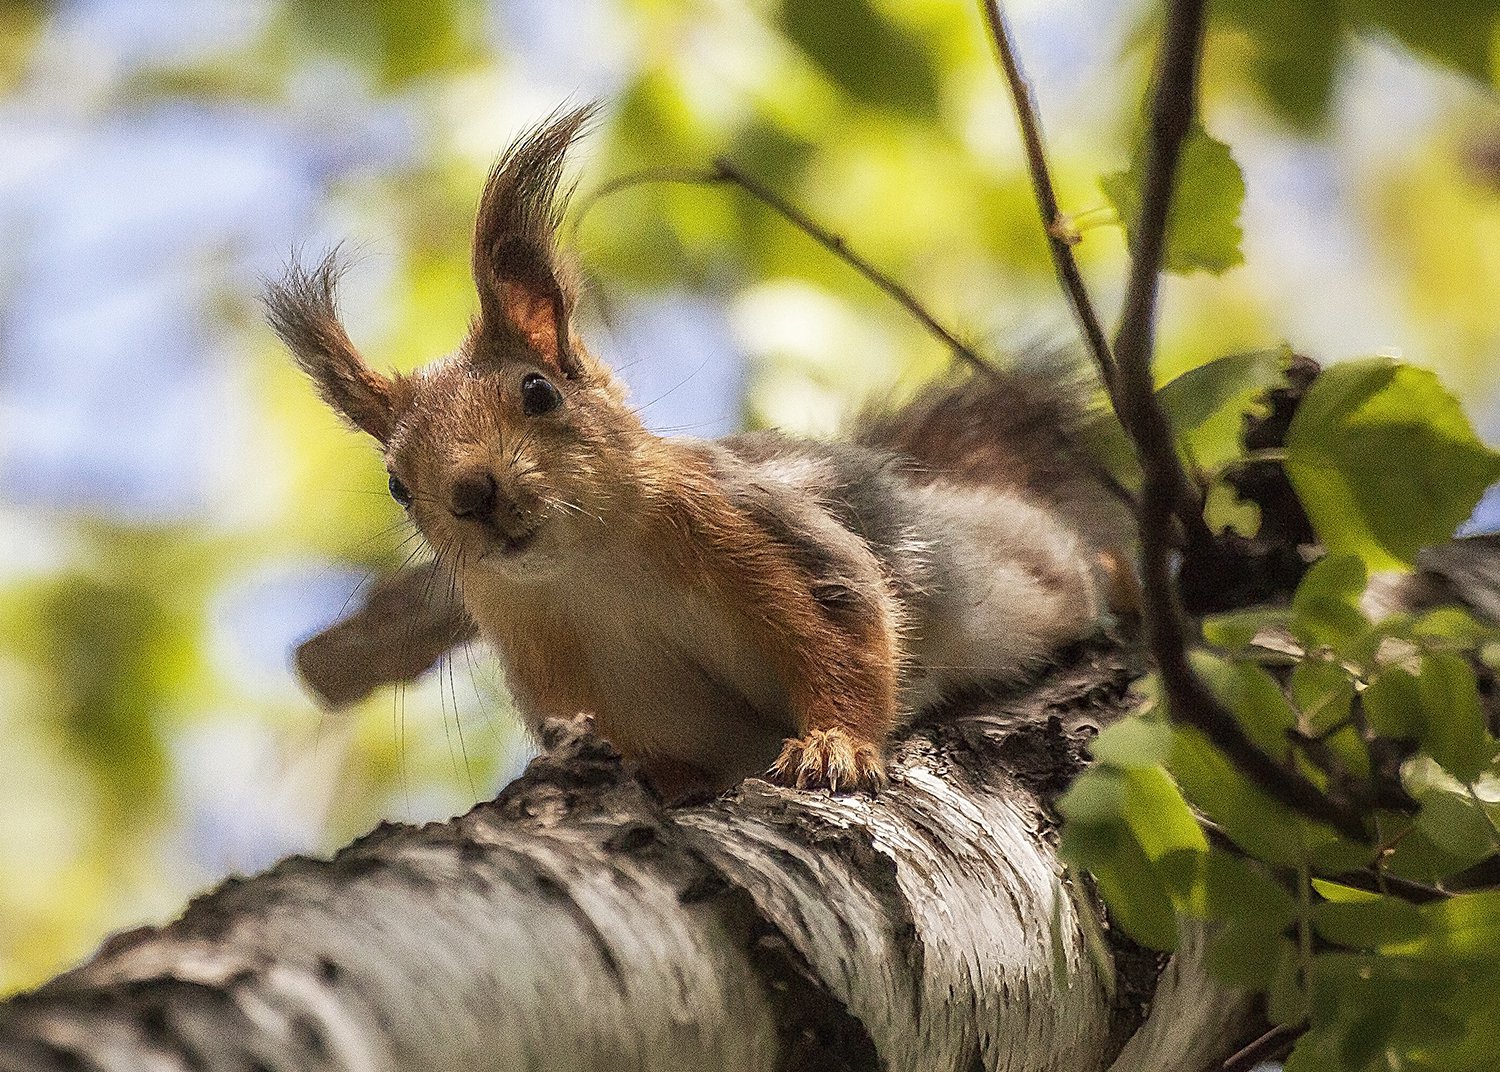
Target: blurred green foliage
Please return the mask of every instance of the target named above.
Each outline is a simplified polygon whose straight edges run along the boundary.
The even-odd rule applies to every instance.
[[[1406,567],[1421,544],[1445,537],[1499,471],[1456,400],[1428,371],[1381,359],[1336,366],[1316,387],[1287,444],[1286,466],[1332,556],[1310,571],[1291,604],[1210,619],[1196,665],[1261,745],[1321,785],[1359,783],[1379,761],[1356,721],[1413,753],[1400,775],[1418,810],[1378,815],[1379,844],[1355,845],[1272,801],[1197,733],[1171,724],[1159,703],[1098,738],[1096,766],[1063,801],[1068,854],[1093,873],[1122,926],[1148,945],[1170,948],[1182,918],[1215,922],[1214,965],[1230,980],[1267,991],[1275,1020],[1312,1026],[1293,1058],[1294,1068],[1480,1068],[1500,1050],[1500,909],[1491,890],[1467,890],[1418,907],[1338,880],[1361,866],[1414,882],[1446,884],[1495,857],[1500,778],[1478,691],[1495,636],[1461,613],[1372,623],[1357,600],[1369,570]],[[204,739],[261,741],[238,792],[245,813],[298,817],[290,841],[331,848],[386,815],[443,814],[473,801],[520,748],[492,666],[463,657],[423,686],[326,717],[293,691],[238,677],[219,622],[226,591],[287,558],[388,569],[408,553],[375,453],[340,429],[275,349],[247,291],[223,296],[222,321],[244,358],[244,408],[258,448],[212,520],[167,526],[6,508],[9,523],[49,554],[4,576],[0,648],[0,991],[33,983],[80,956],[108,929],[164,916],[235,860],[195,854],[191,783]],[[1406,333],[1388,340],[1476,403],[1486,401],[1500,344],[1500,170],[1500,116],[1490,95],[1498,2],[1466,0],[1433,8],[1397,0],[1217,0],[1206,60],[1205,121],[1190,143],[1168,249],[1175,277],[1164,286],[1158,376],[1190,469],[1210,486],[1210,520],[1253,532],[1257,519],[1224,503],[1222,474],[1239,461],[1239,416],[1309,334],[1307,309],[1337,310],[1322,276],[1349,282],[1332,259],[1287,285],[1296,251],[1251,227],[1268,145],[1314,154],[1358,113],[1356,68],[1385,47],[1434,66],[1422,128],[1399,147],[1362,155],[1343,205],[1371,258],[1359,283]],[[642,166],[700,167],[722,154],[787,196],[916,291],[934,313],[998,355],[1069,330],[1003,92],[976,9],[950,0],[606,0],[618,68],[601,129],[586,147],[581,193]],[[213,56],[133,70],[92,104],[104,115],[163,101],[240,103],[296,115],[309,85],[336,72],[347,94],[400,103],[417,128],[413,158],[345,175],[326,195],[341,231],[382,251],[383,275],[345,290],[358,341],[377,361],[409,369],[453,346],[473,308],[466,253],[473,201],[493,152],[577,85],[573,70],[536,69],[479,0],[284,0],[254,38]],[[573,224],[589,288],[585,312],[604,339],[622,299],[680,288],[723,305],[754,371],[745,421],[823,432],[865,395],[905,389],[947,366],[945,347],[780,218],[729,189],[655,183],[600,201]],[[1040,97],[1061,201],[1082,238],[1075,251],[1106,312],[1119,288],[1135,198],[1145,72],[1157,24],[1156,5],[1012,3],[1023,58],[1086,37],[1108,49],[1094,83],[1065,94],[1054,76]],[[33,107],[48,5],[0,3],[0,88]],[[1294,668],[1255,642],[1264,629],[1285,629],[1309,654]],[[322,105],[331,141],[346,117]]]

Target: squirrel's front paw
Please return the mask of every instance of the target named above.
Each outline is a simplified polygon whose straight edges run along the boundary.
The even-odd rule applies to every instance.
[[[886,786],[887,780],[883,759],[877,746],[869,742],[855,739],[842,729],[812,730],[804,738],[787,740],[779,757],[766,774],[769,779],[778,784],[800,788],[827,788],[833,791],[876,791]]]

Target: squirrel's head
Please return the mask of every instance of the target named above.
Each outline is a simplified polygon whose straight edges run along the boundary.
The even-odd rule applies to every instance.
[[[383,375],[371,369],[356,351],[338,319],[333,296],[338,267],[331,257],[310,273],[294,264],[281,282],[269,288],[266,299],[271,324],[334,410],[382,444],[392,494],[406,509],[435,552],[463,575],[476,569],[523,576],[544,573],[568,559],[568,548],[596,542],[622,485],[615,475],[628,470],[629,455],[643,434],[608,369],[585,350],[572,331],[575,289],[557,253],[556,232],[567,195],[558,193],[566,150],[593,113],[587,107],[554,117],[517,139],[492,169],[478,210],[472,263],[480,310],[459,350],[409,375]]]

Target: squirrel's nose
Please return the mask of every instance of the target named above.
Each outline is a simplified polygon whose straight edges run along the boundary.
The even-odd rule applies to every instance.
[[[449,508],[451,513],[458,517],[486,518],[493,513],[497,495],[496,481],[489,472],[477,471],[463,474],[455,478],[449,489]]]

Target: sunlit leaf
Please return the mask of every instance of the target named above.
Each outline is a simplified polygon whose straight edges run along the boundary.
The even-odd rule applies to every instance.
[[[1089,746],[1090,752],[1099,763],[1125,768],[1153,766],[1166,758],[1171,748],[1171,728],[1164,721],[1130,716],[1105,728]]]
[[[1123,816],[1147,857],[1154,862],[1171,853],[1183,850],[1206,852],[1208,848],[1206,837],[1171,778],[1159,766],[1134,768],[1126,773]]]
[[[1289,357],[1284,349],[1262,351],[1226,356],[1189,370],[1161,387],[1157,395],[1188,458],[1199,469],[1210,471],[1240,454],[1244,416],[1255,400],[1281,381]]]
[[[1227,145],[1214,139],[1200,127],[1195,127],[1184,143],[1164,254],[1164,268],[1181,274],[1199,270],[1218,274],[1243,262],[1239,217],[1245,191],[1244,178]],[[1114,206],[1128,233],[1133,231],[1140,209],[1140,194],[1145,165],[1144,151],[1137,151],[1128,170],[1102,177],[1101,187]]]
[[[1458,895],[1421,907],[1432,929],[1432,944],[1425,952],[1445,959],[1461,961],[1474,959],[1482,963],[1492,961],[1496,949],[1500,949],[1500,889]]]
[[[1372,568],[1389,568],[1411,563],[1419,548],[1447,539],[1472,510],[1485,489],[1500,476],[1500,458],[1479,441],[1458,403],[1431,372],[1378,358],[1338,365],[1324,371],[1312,385],[1294,417],[1287,435],[1288,473],[1320,537],[1330,551],[1357,554]]]

